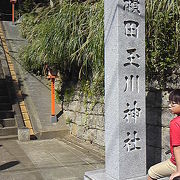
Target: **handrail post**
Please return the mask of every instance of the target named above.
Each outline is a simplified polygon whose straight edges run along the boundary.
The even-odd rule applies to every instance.
[[[57,117],[55,113],[55,79],[57,75],[56,70],[55,72],[50,68],[48,68],[48,79],[52,80],[51,81],[51,123],[57,123]]]
[[[15,8],[15,4],[17,0],[10,0],[10,3],[12,3],[12,22],[14,25],[14,20]]]

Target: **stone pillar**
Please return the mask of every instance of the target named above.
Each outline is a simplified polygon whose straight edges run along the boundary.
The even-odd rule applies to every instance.
[[[105,152],[105,170],[92,172],[85,174],[85,179],[105,179],[109,180],[112,179],[116,180],[133,179],[146,179],[146,129],[145,106],[145,0],[105,0],[104,8],[105,16],[104,24],[105,26],[105,36],[104,40],[105,44]]]

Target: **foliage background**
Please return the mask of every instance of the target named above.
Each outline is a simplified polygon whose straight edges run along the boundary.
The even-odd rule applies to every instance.
[[[35,9],[30,13],[24,14],[23,21],[21,25],[22,34],[27,39],[29,43],[23,50],[20,56],[26,68],[34,72],[42,72],[44,64],[48,64],[50,66],[56,66],[60,74],[62,81],[62,85],[67,88],[67,84],[74,84],[81,83],[81,90],[86,93],[87,96],[96,96],[105,94],[104,93],[103,85],[104,86],[104,56],[103,33],[104,29],[103,20],[103,16],[104,12],[103,7],[103,0],[95,2],[81,2],[75,1],[73,2],[66,0],[59,3],[55,4],[54,8],[46,7],[39,12],[39,10]],[[90,87],[88,92],[86,87]]]
[[[146,66],[147,82],[152,83],[157,80],[158,84],[158,87],[162,89],[166,88],[166,84],[169,78],[172,81],[172,78],[170,78],[174,73],[176,73],[179,68],[180,54],[180,0],[146,0]],[[170,83],[176,83],[172,82]]]
[[[65,1],[58,1],[53,8],[46,6],[39,8],[35,7],[31,12],[23,15],[23,20],[21,27],[22,35],[27,39],[29,43],[22,51],[20,56],[22,61],[27,69],[35,73],[39,72],[43,73],[43,68],[46,63],[51,66],[55,66],[59,71],[62,80],[61,84],[60,93],[65,93],[65,89],[74,87],[78,84],[81,84],[80,89],[86,96],[97,99],[98,96],[104,97],[104,41],[103,37],[104,29],[103,19],[104,11],[104,0],[92,1],[63,0]],[[146,72],[147,84],[157,82],[159,88],[165,88],[165,83],[168,79],[179,68],[180,46],[180,0],[146,0]],[[27,7],[23,9],[28,9],[28,0],[27,0]]]
[[[18,7],[16,6],[18,10],[18,13],[22,14],[31,12],[35,7],[37,4],[42,4],[44,6],[48,4],[49,2],[49,0],[17,0],[18,4]]]

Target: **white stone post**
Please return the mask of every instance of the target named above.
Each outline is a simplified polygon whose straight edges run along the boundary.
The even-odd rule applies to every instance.
[[[104,180],[110,180],[141,179],[146,180],[146,128],[145,105],[145,0],[105,0],[104,8],[105,18],[104,22],[105,30],[105,36],[104,40],[105,46],[105,157],[105,170],[91,172],[85,173],[85,179]]]

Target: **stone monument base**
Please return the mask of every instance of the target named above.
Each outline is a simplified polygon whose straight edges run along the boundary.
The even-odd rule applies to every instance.
[[[103,170],[98,170],[86,172],[84,176],[84,180],[117,180],[119,179],[115,179],[111,177],[107,174],[106,175],[105,169],[101,169]],[[130,179],[125,179],[128,180],[146,180],[147,178],[147,176],[141,176],[143,177],[138,177]]]
[[[109,176],[105,173],[105,169],[100,169],[102,170],[98,170],[86,172],[85,171],[84,180],[115,180],[115,179]]]

